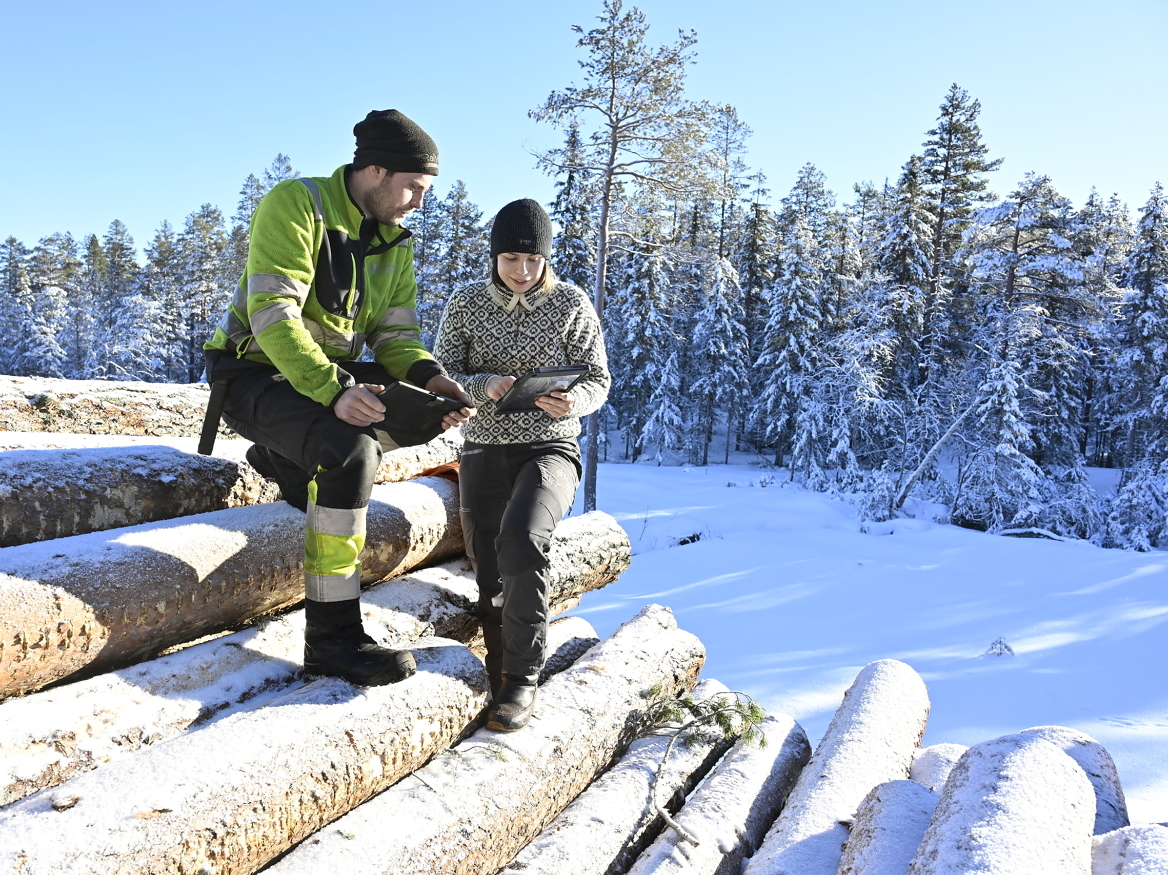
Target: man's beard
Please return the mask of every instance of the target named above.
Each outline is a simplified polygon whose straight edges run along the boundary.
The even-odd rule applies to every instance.
[[[370,191],[366,200],[366,206],[368,213],[380,223],[389,226],[400,226],[405,217],[414,211],[411,206],[395,207],[391,206],[392,195],[388,184],[391,177],[387,176],[378,186]]]

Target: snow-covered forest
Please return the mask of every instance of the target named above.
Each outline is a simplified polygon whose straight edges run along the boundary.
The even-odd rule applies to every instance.
[[[557,183],[551,212],[559,227],[552,263],[560,276],[594,293],[603,318],[616,388],[596,423],[600,459],[703,465],[722,461],[710,449],[755,451],[809,487],[851,497],[872,522],[901,515],[909,496],[946,508],[950,522],[978,529],[1046,533],[1139,550],[1168,546],[1168,204],[1158,181],[1136,209],[1100,193],[1075,207],[1041,171],[1007,179],[979,127],[980,102],[955,83],[917,150],[883,182],[860,181],[841,194],[812,163],[790,173],[778,189],[745,160],[751,130],[733,107],[690,100],[683,87],[695,36],[652,49],[642,13],[608,0],[596,30],[579,30],[584,84],[553,93],[531,116],[561,128],[564,144],[537,157]],[[9,236],[0,253],[0,321],[11,341],[0,350],[0,371],[14,375],[175,382],[200,380],[203,342],[217,322],[246,257],[249,218],[266,189],[297,172],[283,154],[266,171],[247,177],[231,219],[209,203],[188,215],[179,231],[163,221],[140,258],[128,228],[115,220],[103,237],[54,233],[30,247]],[[458,180],[432,194],[412,218],[423,332],[431,338],[450,291],[485,276],[488,217]],[[626,81],[632,116],[595,119],[587,113],[587,88],[629,73],[597,66],[603,44],[630,35],[644,65],[660,79],[649,107]],[[1117,492],[1101,497],[1088,484],[1089,465],[1123,469]]]

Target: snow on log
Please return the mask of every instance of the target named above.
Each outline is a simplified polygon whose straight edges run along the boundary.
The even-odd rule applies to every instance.
[[[965,753],[947,780],[935,813],[909,869],[910,875],[1089,875],[1091,863],[1091,842],[1095,811],[1094,792],[1082,769],[1066,754],[1051,743],[1035,735],[1014,734],[975,745]]]
[[[671,828],[667,828],[636,862],[629,875],[680,873],[687,875],[739,875],[744,861],[758,848],[811,755],[810,745],[801,726],[786,714],[770,714],[760,728],[768,744],[738,742],[684,805],[674,820],[701,842],[697,846],[686,842]]]
[[[0,549],[0,698],[33,689],[78,672],[119,667],[302,599],[304,514],[282,503],[223,510],[169,521]],[[362,579],[367,583],[463,552],[457,485],[440,478],[425,478],[409,482],[376,486],[368,510],[366,548],[362,556]]]
[[[612,758],[636,733],[650,687],[659,683],[668,695],[691,687],[704,659],[704,648],[694,636],[679,630],[669,609],[651,605],[541,688],[534,717],[528,727],[511,734],[482,729],[382,794],[316,834],[270,868],[271,875],[332,872],[442,875],[446,873],[489,873],[503,867],[609,764]]]
[[[483,664],[461,644],[441,639],[423,639],[415,651],[419,672],[402,683],[362,690],[336,678],[320,679],[202,729],[151,747],[101,769],[79,775],[60,788],[39,793],[0,811],[0,870],[23,875],[193,873],[250,874],[290,846],[410,773],[457,739],[486,703],[488,684]]]
[[[1164,875],[1168,870],[1168,826],[1160,824],[1127,826],[1102,835],[1098,835],[1093,839],[1092,875]]]
[[[0,376],[0,431],[63,432],[82,434],[166,435],[196,437],[200,434],[210,388],[204,384],[177,384]],[[227,437],[235,436],[222,424],[219,435]]]
[[[914,780],[896,780],[877,785],[865,798],[858,810],[843,852],[837,875],[906,875],[912,860],[937,806],[939,794]]]
[[[868,664],[848,689],[812,759],[802,773],[781,815],[768,833],[762,846],[745,869],[745,875],[835,875],[848,834],[847,826],[866,794],[879,783],[908,777],[912,756],[925,729],[930,706],[925,685],[917,673],[903,662],[887,659]]]
[[[522,873],[526,875],[604,875],[609,872],[624,872],[661,829],[663,822],[654,805],[654,799],[673,815],[680,808],[686,796],[730,745],[729,741],[678,733],[680,726],[661,727],[655,734],[634,741],[620,759],[577,797],[554,820],[503,869],[503,873]],[[717,680],[703,680],[692,692],[698,702],[729,691]],[[672,740],[677,738],[659,778],[656,774]]]
[[[0,548],[277,500],[279,488],[259,475],[243,458],[251,442],[238,440],[219,440],[212,456],[198,455],[194,438],[162,439],[9,433],[0,440],[0,448],[7,450],[0,476]],[[447,432],[425,445],[397,449],[385,454],[377,475],[377,483],[396,482],[416,477],[426,470],[456,460],[461,444],[461,434]]]
[[[1022,730],[1022,734],[1035,735],[1052,743],[1073,759],[1083,770],[1094,788],[1096,804],[1094,835],[1102,835],[1130,824],[1125,798],[1115,763],[1108,751],[1092,737],[1076,730],[1060,726],[1041,726]]]
[[[909,776],[913,780],[932,790],[940,792],[952,770],[968,747],[964,745],[948,743],[942,743],[918,749],[914,755]]]
[[[303,649],[303,613],[298,609],[250,628],[127,668],[0,703],[0,805],[4,805],[138,749],[224,717],[276,695],[295,681],[301,666]],[[470,642],[478,626],[471,613],[478,593],[468,562],[463,559],[416,571],[368,589],[361,600],[366,627],[374,637],[396,647],[410,647],[417,638],[433,634]],[[566,667],[598,639],[585,620],[571,616],[550,623],[547,676]],[[604,514],[590,514],[558,527],[552,545],[571,540],[589,523],[620,528]],[[574,600],[563,593],[576,591],[565,573],[554,574],[549,604],[554,615]],[[593,573],[590,578],[599,585],[608,580]],[[598,565],[605,557],[593,554]]]

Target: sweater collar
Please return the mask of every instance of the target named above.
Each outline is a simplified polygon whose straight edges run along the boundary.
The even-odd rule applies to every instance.
[[[488,285],[489,292],[492,300],[507,313],[519,314],[533,311],[538,307],[544,304],[550,297],[549,293],[541,289],[533,295],[519,294],[514,293],[507,287],[492,281]]]

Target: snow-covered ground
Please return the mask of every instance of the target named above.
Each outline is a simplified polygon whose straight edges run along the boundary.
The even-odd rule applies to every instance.
[[[704,674],[800,720],[813,743],[821,737],[847,686],[865,664],[884,657],[900,659],[915,668],[927,682],[932,708],[924,743],[973,744],[1036,725],[1060,724],[1086,732],[1102,743],[1116,760],[1133,823],[1168,821],[1168,552],[1136,553],[1101,549],[1085,543],[994,536],[919,519],[896,520],[863,533],[851,505],[786,483],[785,474],[742,465],[690,468],[602,463],[598,479],[598,507],[616,517],[629,533],[635,553],[631,569],[614,584],[586,596],[578,610],[604,638],[647,602],[671,606],[681,627],[698,635],[709,650]],[[987,654],[1000,638],[1011,652]]]

